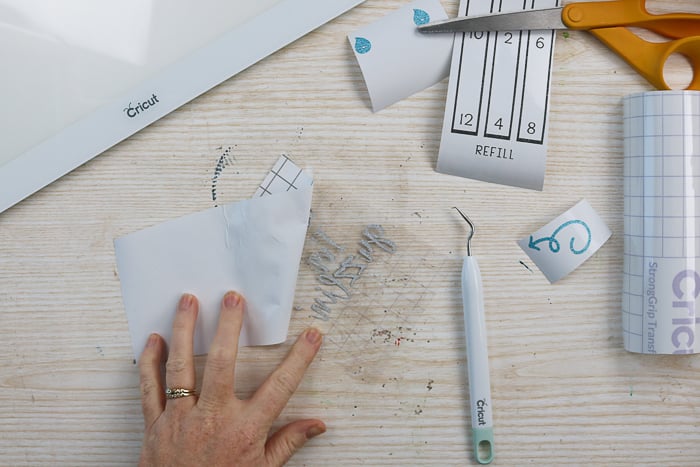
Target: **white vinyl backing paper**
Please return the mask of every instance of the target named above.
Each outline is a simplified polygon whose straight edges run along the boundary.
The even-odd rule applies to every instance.
[[[203,354],[207,352],[216,330],[221,299],[228,290],[236,290],[246,298],[247,308],[240,340],[241,346],[277,344],[286,339],[292,310],[298,270],[308,225],[312,195],[311,178],[286,158],[281,158],[252,199],[213,208],[176,219],[115,239],[115,253],[134,354],[140,354],[150,333],[156,332],[169,341],[177,301],[183,293],[193,293],[200,300],[200,311],[195,336],[195,354]]]
[[[360,29],[348,36],[349,41],[361,69],[370,97],[373,111],[378,111],[437,83],[448,75],[453,42],[453,34],[422,34],[415,27],[433,21],[446,19],[447,16],[439,0],[417,0]]]

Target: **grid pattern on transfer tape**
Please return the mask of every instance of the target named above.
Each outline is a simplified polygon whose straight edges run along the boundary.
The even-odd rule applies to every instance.
[[[261,197],[272,194],[291,190],[309,186],[313,183],[311,176],[306,172],[291,161],[288,157],[283,155],[278,160],[257,189],[254,197]]]
[[[453,283],[445,278],[454,277],[452,268],[453,262],[416,257],[410,254],[397,253],[393,255],[382,254],[369,266],[373,270],[353,288],[351,298],[332,305],[330,324],[324,338],[325,344],[352,357],[342,361],[354,370],[365,365],[376,365],[376,358],[366,351],[368,346],[379,345],[398,347],[403,343],[408,346],[415,342],[429,342],[436,334],[427,330],[436,323],[429,315],[435,296],[446,296]]]
[[[624,227],[625,235],[623,283],[623,329],[627,349],[641,352],[646,346],[645,285],[649,280],[648,266],[650,262],[687,260],[700,258],[700,176],[694,174],[693,165],[700,163],[700,135],[697,130],[689,127],[693,121],[688,116],[700,117],[700,98],[692,99],[685,98],[679,93],[671,97],[670,90],[666,96],[638,94],[626,97],[625,138],[624,209]]]

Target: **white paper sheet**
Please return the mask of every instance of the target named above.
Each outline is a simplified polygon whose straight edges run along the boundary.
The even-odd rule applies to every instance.
[[[455,40],[445,115],[437,168],[438,172],[495,183],[539,190],[543,187],[547,149],[549,94],[554,33],[548,30],[457,34]],[[526,2],[494,2],[490,0],[460,0],[459,15],[466,16],[514,11],[520,9],[550,8],[558,6],[558,0],[534,0]]]
[[[700,317],[696,308],[700,291],[700,217],[698,211],[698,194],[700,190],[700,97],[699,91],[656,91],[627,96],[624,100],[624,126],[625,148],[624,173],[624,254],[622,313],[625,350],[633,352],[651,354],[677,354],[700,353]]]
[[[533,234],[518,241],[518,244],[523,250],[535,263],[551,283],[558,281],[580,266],[598,250],[611,236],[611,231],[597,213],[586,200],[583,200]]]
[[[221,299],[227,290],[236,290],[244,295],[248,304],[239,345],[270,345],[286,340],[293,302],[297,275],[309,219],[312,191],[309,185],[269,196],[259,197],[199,212],[140,231],[115,240],[116,257],[134,353],[139,356],[149,334],[156,331],[169,341],[176,306],[181,294],[187,292],[196,295],[200,302],[200,312],[195,338],[195,354],[203,354],[207,352],[216,330]]]
[[[352,48],[362,71],[372,104],[373,111],[378,111],[415,93],[433,85],[445,78],[448,74],[453,42],[453,34],[424,34],[417,31],[415,26],[432,21],[446,19],[447,15],[438,0],[417,0],[348,36]]]

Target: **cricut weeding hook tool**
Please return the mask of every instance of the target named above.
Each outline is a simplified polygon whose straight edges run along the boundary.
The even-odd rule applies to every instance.
[[[494,453],[492,403],[490,391],[490,382],[488,360],[488,354],[481,275],[477,260],[471,254],[471,241],[476,230],[473,223],[462,211],[454,207],[471,228],[467,241],[467,256],[464,257],[461,278],[465,332],[467,344],[467,355],[473,447],[476,460],[481,464],[488,464],[494,459]]]

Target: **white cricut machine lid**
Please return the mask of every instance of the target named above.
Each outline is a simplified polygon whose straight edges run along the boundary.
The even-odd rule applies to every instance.
[[[0,212],[214,86],[364,0],[119,0],[105,1],[83,0],[0,0],[0,103]]]

